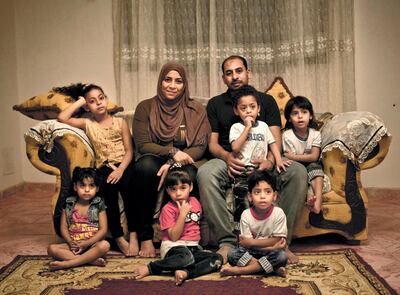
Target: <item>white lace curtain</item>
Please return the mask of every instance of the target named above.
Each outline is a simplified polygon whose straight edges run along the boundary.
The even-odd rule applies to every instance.
[[[355,109],[353,18],[353,0],[113,0],[114,56],[117,91],[121,104],[127,109],[134,109],[138,102],[155,95],[159,71],[166,61],[174,60],[183,64],[187,70],[191,95],[209,98],[226,90],[221,78],[221,62],[228,56],[233,54],[242,55],[248,60],[251,73],[250,83],[261,91],[265,90],[276,76],[281,76],[293,94],[306,96],[310,98],[317,112],[329,111],[335,113]]]

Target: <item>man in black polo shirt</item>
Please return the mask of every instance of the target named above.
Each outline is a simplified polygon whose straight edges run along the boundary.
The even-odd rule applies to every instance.
[[[225,263],[228,251],[238,243],[230,221],[229,213],[226,203],[226,191],[230,186],[230,176],[239,174],[245,168],[241,160],[234,157],[229,140],[230,127],[241,119],[234,115],[232,99],[232,91],[248,84],[249,75],[250,71],[244,58],[240,56],[229,56],[222,64],[222,79],[228,88],[226,92],[212,98],[207,104],[207,112],[212,131],[209,141],[209,150],[213,158],[199,168],[197,176],[201,202],[203,206],[204,215],[210,228],[215,234],[219,248],[218,252],[223,256]],[[296,218],[305,202],[307,187],[307,172],[303,165],[293,162],[287,169],[287,171],[277,175],[276,170],[279,195],[278,204],[284,211],[287,217],[288,235],[286,243],[290,244]],[[258,92],[261,103],[261,109],[259,119],[267,123],[280,149],[281,149],[281,128],[280,113],[274,98],[264,93]],[[266,160],[260,160],[256,162],[262,170],[269,170],[274,168],[274,157],[269,150]],[[299,260],[288,250],[289,262],[295,263]]]

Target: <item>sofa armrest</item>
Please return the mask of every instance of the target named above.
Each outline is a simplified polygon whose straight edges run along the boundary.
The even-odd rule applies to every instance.
[[[340,149],[343,153],[356,167],[360,167],[365,162],[371,159],[371,154],[373,154],[383,137],[390,136],[386,127],[381,119],[377,116],[369,112],[358,111],[354,112],[348,112],[337,114],[328,122],[322,127],[321,132],[322,141],[321,148],[321,155],[334,149]],[[384,157],[387,152],[381,151],[385,154],[380,155]],[[364,166],[365,168],[371,165],[371,164]]]
[[[45,173],[56,176],[56,191],[52,198],[51,203],[54,220],[54,228],[57,234],[59,234],[59,225],[62,208],[65,198],[69,196],[70,192],[72,171],[76,166],[87,167],[94,167],[94,154],[90,142],[82,130],[60,123],[55,120],[48,120],[41,122],[37,125],[28,129],[25,135],[26,149],[28,158],[34,167]]]
[[[318,215],[309,214],[309,223],[316,228],[326,231],[338,232],[350,240],[360,241],[367,239],[367,219],[368,197],[361,183],[361,170],[374,167],[380,163],[387,154],[391,137],[382,121],[374,114],[366,112],[350,112],[338,114],[326,123],[321,130],[323,142],[321,156],[325,174],[329,177],[332,191],[324,195],[323,214]]]

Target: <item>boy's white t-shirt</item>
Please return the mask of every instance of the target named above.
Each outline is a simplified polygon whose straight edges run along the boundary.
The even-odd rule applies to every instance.
[[[243,161],[245,165],[249,165],[254,166],[251,162],[251,160],[265,160],[268,152],[268,145],[274,143],[275,140],[268,126],[265,122],[261,121],[256,121],[255,125],[250,129],[247,139],[240,151],[243,157],[241,160]],[[230,129],[229,142],[231,143],[239,137],[242,133],[246,126],[241,122],[232,125]]]
[[[271,237],[280,237],[287,238],[287,225],[286,216],[281,207],[273,206],[269,215],[263,218],[259,218],[255,213],[251,207],[243,211],[240,221],[240,232],[244,237],[256,239],[265,239]]]

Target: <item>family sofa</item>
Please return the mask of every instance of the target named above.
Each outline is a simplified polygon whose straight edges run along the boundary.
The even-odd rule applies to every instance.
[[[305,206],[298,218],[294,232],[294,238],[319,235],[329,233],[336,233],[346,238],[349,243],[358,243],[368,238],[368,223],[367,219],[368,197],[366,192],[361,183],[360,176],[362,170],[372,168],[382,162],[388,152],[391,141],[391,137],[381,119],[370,112],[349,112],[334,115],[327,113],[317,115],[319,127],[323,137],[321,157],[326,175],[325,190],[323,197],[322,212],[318,214],[310,213]],[[50,91],[48,94],[31,98],[30,100],[14,107],[14,109],[24,114],[42,121],[25,132],[26,152],[31,164],[44,173],[56,176],[56,190],[51,200],[54,219],[54,230],[59,234],[59,224],[62,205],[69,192],[72,170],[77,166],[94,166],[94,155],[92,147],[84,132],[75,128],[60,123],[55,120],[56,114],[74,100],[70,97],[57,98],[63,100],[64,106],[54,99],[57,94]],[[293,96],[281,77],[277,77],[266,92],[274,97],[279,107],[284,123],[283,110],[286,102]],[[109,109],[128,120],[131,127],[133,112],[122,112],[118,106],[110,105]],[[212,243],[213,234],[206,231],[205,241]],[[206,229],[208,224],[202,224]],[[121,210],[123,220],[123,207]]]

